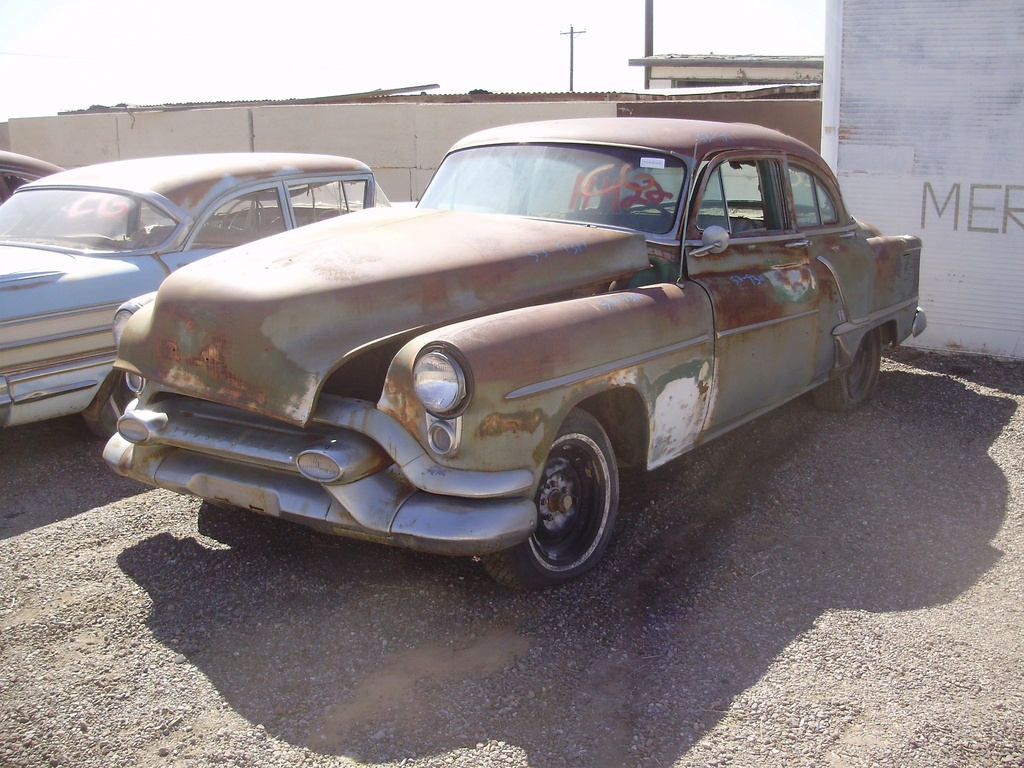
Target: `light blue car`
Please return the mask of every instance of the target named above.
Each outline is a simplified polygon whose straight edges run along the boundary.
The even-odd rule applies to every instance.
[[[127,300],[155,291],[167,275],[184,265],[221,250],[363,208],[390,205],[367,165],[353,159],[326,155],[274,153],[229,153],[188,155],[120,161],[60,172],[23,186],[0,207],[0,428],[81,412],[93,432],[108,437],[130,396],[120,375],[111,374],[115,351],[111,322],[118,307]]]

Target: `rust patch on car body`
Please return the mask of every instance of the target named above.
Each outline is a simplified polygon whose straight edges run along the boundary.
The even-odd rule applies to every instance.
[[[502,413],[492,413],[481,421],[475,433],[477,438],[486,438],[506,434],[534,433],[545,421],[545,414],[538,409],[526,412]]]

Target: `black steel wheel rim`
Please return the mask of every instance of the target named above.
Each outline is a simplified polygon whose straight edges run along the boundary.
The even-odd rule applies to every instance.
[[[579,436],[567,436],[554,447],[548,458],[537,496],[539,521],[534,540],[538,555],[552,568],[569,567],[578,562],[594,545],[601,532],[608,492],[608,481],[603,461],[596,446]]]

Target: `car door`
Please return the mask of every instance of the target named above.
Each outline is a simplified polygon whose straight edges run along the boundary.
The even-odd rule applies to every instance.
[[[817,269],[812,264],[806,241],[792,221],[784,175],[785,157],[732,151],[716,157],[702,169],[691,211],[688,241],[699,240],[704,229],[716,224],[729,231],[729,244],[722,252],[686,256],[687,275],[706,289],[713,305],[715,357],[717,386],[708,424],[709,436],[756,415],[806,390],[817,379],[821,326]]]
[[[794,220],[799,231],[811,266],[816,276],[821,333],[815,379],[825,380],[835,362],[836,348],[832,330],[851,319],[851,310],[855,317],[858,309],[866,305],[870,288],[868,277],[871,273],[871,254],[858,234],[858,229],[843,209],[838,189],[819,171],[804,162],[790,159],[787,168],[787,178]]]

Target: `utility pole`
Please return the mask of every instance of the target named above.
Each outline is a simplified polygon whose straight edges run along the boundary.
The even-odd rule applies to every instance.
[[[646,0],[645,5],[645,41],[644,56],[649,60],[653,55],[653,46],[654,24],[653,18],[654,12],[654,0]],[[644,86],[645,90],[651,88],[651,79],[652,69],[649,65],[645,67],[645,79]]]
[[[571,24],[569,32],[562,32],[560,34],[569,36],[570,42],[570,58],[569,81],[569,92],[574,92],[573,77],[574,49],[574,40],[576,36],[586,33],[586,30],[576,32]]]

